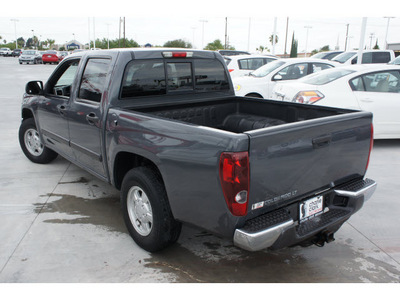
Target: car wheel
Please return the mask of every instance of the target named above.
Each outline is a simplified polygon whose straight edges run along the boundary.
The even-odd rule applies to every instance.
[[[130,234],[134,241],[142,248],[150,252],[154,252],[162,250],[178,240],[181,230],[181,223],[176,221],[173,217],[163,183],[156,172],[146,167],[139,167],[131,170],[126,174],[123,180],[121,190],[121,201],[123,214],[125,223]]]
[[[35,122],[33,118],[29,118],[24,120],[21,125],[19,131],[19,142],[22,150],[27,158],[33,162],[41,164],[45,164],[50,162],[54,160],[58,155],[57,153],[43,145],[38,131],[37,130]]]

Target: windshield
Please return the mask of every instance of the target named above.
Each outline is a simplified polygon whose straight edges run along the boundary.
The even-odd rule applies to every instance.
[[[355,52],[347,52],[340,54],[333,59],[331,60],[336,61],[342,63],[346,62],[349,59],[357,53]]]
[[[285,62],[284,61],[276,60],[274,61],[269,63],[265,65],[250,73],[251,76],[258,77],[263,77],[267,75],[279,67],[285,64]]]
[[[21,54],[26,55],[35,55],[35,51],[23,51],[23,53]]]
[[[400,65],[400,56],[398,56],[398,57],[390,62],[389,63],[389,64]]]
[[[329,69],[327,70],[321,71],[317,73],[312,74],[299,80],[301,82],[313,85],[323,85],[329,83],[342,77],[355,72],[354,70],[344,69]]]

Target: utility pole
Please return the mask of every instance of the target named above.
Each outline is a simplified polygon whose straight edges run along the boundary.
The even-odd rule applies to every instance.
[[[125,17],[123,17],[123,48],[125,48],[125,42],[126,38],[125,31]]]
[[[224,49],[227,49],[227,21],[228,23],[227,18],[226,16],[225,21],[225,42]]]
[[[346,32],[345,47],[344,51],[348,50],[347,49],[348,37],[349,28],[349,24],[346,24],[347,28]]]
[[[375,35],[375,33],[370,33],[370,37],[369,35],[370,39],[370,49],[372,49],[372,40]]]
[[[16,22],[20,21],[17,19],[11,19],[12,22],[14,22],[15,36],[16,49],[18,49],[17,37],[16,28]]]
[[[95,17],[93,17],[93,44],[94,50],[96,48],[95,39],[96,39],[95,36]]]
[[[203,23],[202,26],[202,49],[204,49],[204,24],[208,22],[207,20],[203,19],[202,19],[198,21]]]
[[[393,17],[383,17],[389,19],[387,20],[387,24],[385,38],[385,48],[383,49],[387,49],[388,48],[387,39],[388,34],[389,24],[391,18],[395,18]]]
[[[120,48],[121,34],[121,16],[119,19],[119,35],[118,44],[118,48]]]
[[[272,55],[275,55],[275,51],[276,37],[277,20],[277,17],[275,17],[274,20],[274,27],[272,44],[273,46]]]
[[[88,17],[88,28],[89,42],[89,51],[91,47],[91,41],[90,26],[90,17]]]
[[[361,64],[362,62],[362,56],[364,45],[365,37],[367,22],[367,18],[365,17],[363,17],[362,22],[360,38],[359,48],[358,51],[357,64]]]
[[[284,55],[285,59],[287,55],[286,47],[287,49],[287,41],[288,31],[289,17],[287,17],[286,31],[285,42]]]
[[[311,30],[312,26],[305,26],[303,27],[307,29],[306,38],[306,44],[304,57],[308,56],[307,55],[308,40],[308,36],[309,30],[310,28]]]
[[[247,50],[249,53],[250,49],[250,34],[251,30],[250,32],[251,26],[251,18],[249,18],[248,34],[248,41]]]

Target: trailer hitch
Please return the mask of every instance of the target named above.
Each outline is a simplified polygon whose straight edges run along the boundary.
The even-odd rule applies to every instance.
[[[324,231],[320,233],[316,236],[316,237],[313,242],[316,246],[321,247],[322,247],[326,244],[324,243],[329,243],[335,241],[334,234],[333,232],[328,231]]]

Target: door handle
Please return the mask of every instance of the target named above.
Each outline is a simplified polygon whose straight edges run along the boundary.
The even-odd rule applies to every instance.
[[[324,136],[312,139],[313,148],[320,148],[329,145],[332,139],[332,136],[330,135],[326,135]]]
[[[88,113],[90,114],[86,115],[86,118],[87,122],[91,125],[95,125],[99,120],[99,119],[95,113]]]
[[[371,98],[362,98],[360,100],[363,102],[365,102],[370,103],[375,101]]]

